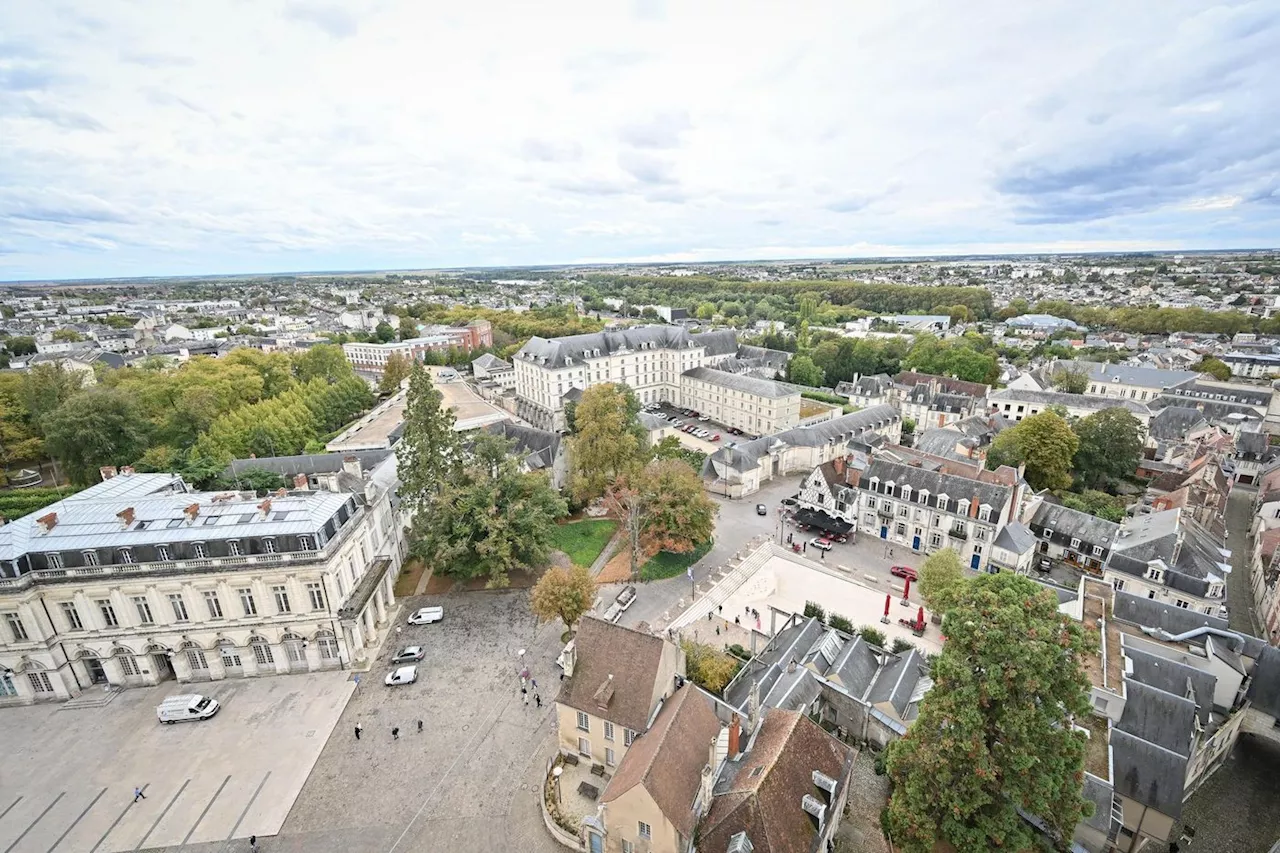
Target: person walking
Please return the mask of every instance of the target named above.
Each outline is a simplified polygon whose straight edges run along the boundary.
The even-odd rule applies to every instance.
[[[140,799],[146,799],[145,795],[140,787],[135,787],[134,792],[134,804]]]
[[[529,697],[527,692],[523,692],[523,702],[526,708],[529,704]]]
[[[359,723],[357,723],[354,728],[354,732],[355,738],[358,742],[361,738],[362,730],[362,725]]]
[[[399,734],[399,727],[393,727],[392,730],[393,740],[398,740]]]
[[[424,723],[420,718],[417,722],[417,730],[419,734],[423,733]]]
[[[531,683],[531,687],[536,694],[538,687],[536,679],[531,678],[530,683]]]
[[[251,835],[249,842],[251,851],[257,851],[257,842],[256,835]]]
[[[535,694],[535,698],[536,706],[539,710],[542,706],[542,702],[541,701],[540,694]]]

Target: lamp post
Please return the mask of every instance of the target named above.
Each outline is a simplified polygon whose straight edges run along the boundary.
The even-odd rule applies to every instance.
[[[557,803],[561,801],[562,797],[561,790],[561,785],[560,781],[564,771],[562,766],[556,766],[552,771],[556,795]]]

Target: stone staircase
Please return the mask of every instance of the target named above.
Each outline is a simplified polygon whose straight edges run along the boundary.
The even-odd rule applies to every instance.
[[[95,686],[84,692],[79,696],[69,700],[59,706],[59,710],[80,710],[104,707],[109,704],[122,692],[123,688],[113,686],[103,689]]]
[[[770,537],[758,537],[751,541],[711,575],[709,579],[698,585],[699,597],[667,625],[670,630],[678,630],[699,619],[704,619],[736,591],[763,565],[775,554],[776,545],[772,545]]]

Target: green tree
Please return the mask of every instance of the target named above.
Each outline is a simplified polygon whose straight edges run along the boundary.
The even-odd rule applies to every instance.
[[[578,502],[585,502],[602,495],[615,480],[639,470],[643,456],[641,430],[638,421],[639,403],[628,387],[611,383],[604,383],[587,388],[574,410],[574,425],[576,432],[570,440],[571,489]]]
[[[1055,494],[1064,506],[1094,515],[1106,520],[1119,523],[1126,517],[1126,501],[1122,498],[1113,496],[1101,491],[1086,489],[1079,493],[1060,491]]]
[[[389,355],[384,366],[383,373],[379,386],[379,395],[384,396],[389,396],[399,391],[401,382],[411,374],[412,364],[410,358],[399,352],[394,352]]]
[[[76,330],[71,328],[61,328],[52,332],[51,339],[57,342],[81,342],[85,340],[84,336]]]
[[[388,343],[396,340],[396,330],[389,324],[385,322],[379,322],[376,326],[374,332],[374,340],[380,343]]]
[[[824,374],[822,369],[816,366],[813,360],[808,355],[796,355],[789,361],[787,374],[789,381],[796,384],[813,387],[822,387],[824,382]]]
[[[312,347],[294,358],[293,367],[295,375],[300,382],[305,383],[318,378],[330,382],[336,382],[354,375],[353,369],[347,360],[341,346],[334,344],[321,344]]]
[[[1054,388],[1062,393],[1079,394],[1084,394],[1088,387],[1089,381],[1089,373],[1085,368],[1075,365],[1058,367],[1051,376],[1051,381]]]
[[[1025,577],[1001,572],[969,580],[943,621],[947,642],[931,666],[934,685],[921,703],[919,716],[903,738],[890,745],[885,765],[894,787],[886,819],[896,844],[907,853],[930,853],[942,839],[961,851],[1026,850],[1035,847],[1034,832],[1018,811],[1037,816],[1060,843],[1070,840],[1075,824],[1093,808],[1082,797],[1085,739],[1070,723],[1089,714],[1088,681],[1080,662],[1096,645],[1079,622],[1058,612],[1057,598]]]
[[[443,395],[434,387],[430,373],[421,365],[414,365],[410,377],[403,433],[396,447],[399,477],[401,481],[399,493],[416,517],[424,513],[432,504],[443,484],[453,478],[461,467],[462,453],[457,434],[454,430],[455,418],[452,412],[443,406]]]
[[[22,394],[23,404],[32,423],[39,432],[44,433],[46,416],[74,396],[81,392],[84,380],[84,374],[67,370],[59,362],[38,364],[24,375],[22,386]]]
[[[693,682],[709,692],[718,695],[735,675],[740,667],[740,663],[730,655],[710,645],[682,638],[680,645],[686,656],[686,674]]]
[[[715,304],[708,302],[699,303],[695,311],[695,315],[698,319],[705,320],[710,320],[715,316],[716,310]]]
[[[1078,440],[1078,446],[1074,455],[1074,467],[1077,477],[1086,485],[1095,487],[1110,480],[1118,480],[1134,473],[1140,460],[1144,444],[1142,423],[1124,408],[1114,407],[1099,411],[1080,420],[1073,427]]]
[[[651,448],[651,458],[660,460],[675,459],[684,461],[695,471],[701,472],[706,459],[706,454],[701,452],[689,449],[682,444],[677,436],[668,435]]]
[[[551,487],[545,474],[521,472],[508,440],[486,433],[477,434],[469,460],[455,476],[441,483],[438,499],[433,502],[429,512],[417,514],[412,552],[442,574],[465,579],[485,578],[487,588],[507,587],[511,570],[530,570],[545,564],[552,547],[552,530],[557,520],[567,514],[567,503]]]
[[[548,622],[558,618],[565,624],[567,630],[572,632],[575,624],[593,605],[596,594],[596,585],[586,567],[574,566],[570,568],[554,567],[547,570],[533,587],[530,603],[531,610],[540,620]]]
[[[1204,373],[1208,373],[1215,379],[1221,381],[1229,381],[1232,375],[1230,367],[1224,362],[1219,359],[1210,356],[1206,356],[1192,368],[1193,370]]]
[[[987,460],[988,467],[994,469],[1002,465],[1025,465],[1024,477],[1033,489],[1063,489],[1071,486],[1073,461],[1080,442],[1078,438],[1064,419],[1055,413],[1046,411],[1026,418],[1014,426],[999,433],[991,445]]]
[[[605,503],[622,523],[628,538],[632,578],[638,575],[642,553],[663,550],[676,553],[687,553],[711,538],[718,506],[706,494],[699,475],[685,462],[678,460],[655,460],[633,475],[624,473],[615,480],[605,495]]]
[[[76,484],[87,485],[97,481],[100,466],[130,464],[146,450],[147,438],[133,400],[122,392],[112,389],[96,389],[70,398],[44,418],[45,444],[50,453],[59,460],[65,473]]]
[[[34,355],[37,351],[37,344],[34,337],[30,336],[16,336],[7,339],[5,342],[5,348],[14,356]]]
[[[919,573],[920,580],[919,593],[931,611],[945,613],[961,593],[966,579],[961,559],[955,550],[948,547],[930,554],[922,564]]]

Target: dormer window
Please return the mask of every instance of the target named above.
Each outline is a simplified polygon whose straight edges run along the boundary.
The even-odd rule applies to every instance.
[[[903,485],[901,489],[901,498],[905,501],[910,501],[912,494],[912,488],[908,485]]]
[[[918,493],[918,502],[922,504],[927,504],[930,496],[930,494],[927,490],[923,490]]]
[[[979,520],[983,522],[989,522],[991,517],[992,508],[988,505],[980,505],[978,516]]]
[[[1156,582],[1163,583],[1163,570],[1155,567],[1149,567],[1145,575],[1146,579]]]
[[[949,497],[944,494],[940,494],[937,499],[937,508],[939,511],[946,512],[950,510],[950,504]]]
[[[1047,540],[1052,538],[1053,530],[1049,528],[1044,528],[1042,532],[1043,538]]]

